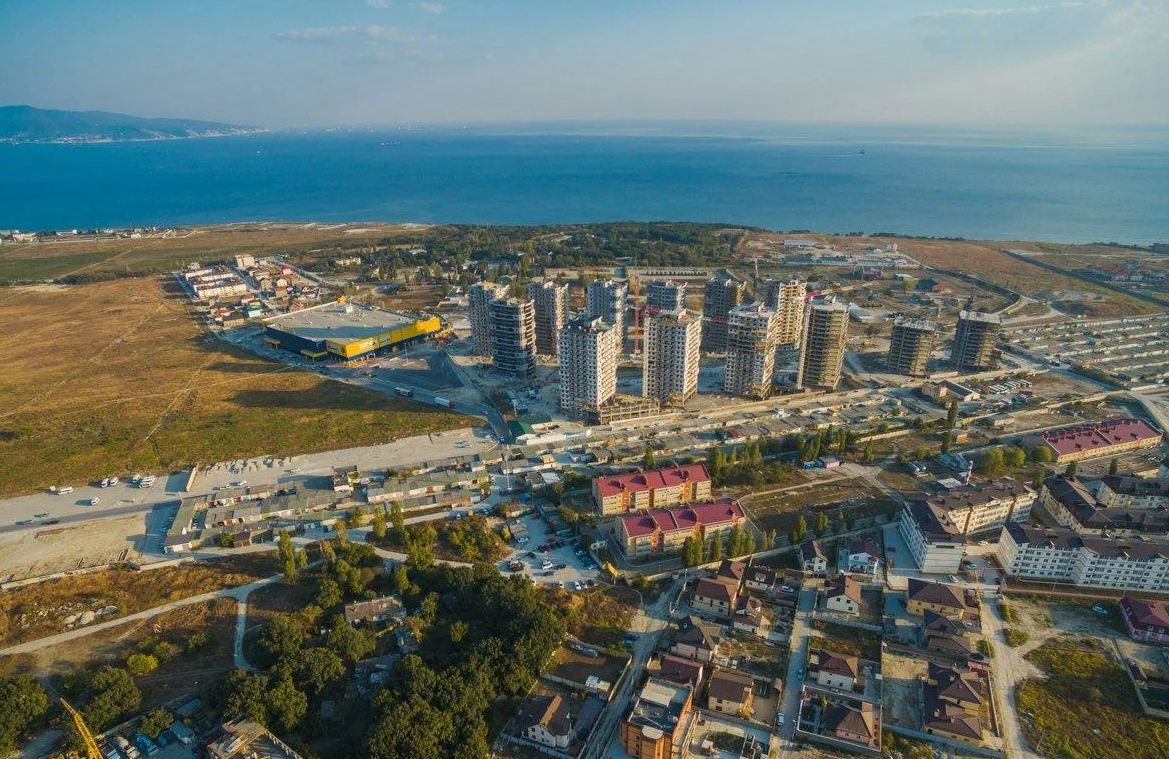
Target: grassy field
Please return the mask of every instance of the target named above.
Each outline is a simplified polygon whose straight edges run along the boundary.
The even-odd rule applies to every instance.
[[[265,454],[285,455],[380,443],[406,436],[466,426],[468,419],[268,362],[202,333],[186,311],[186,303],[160,276],[68,286],[31,286],[0,289],[0,365],[6,367],[0,397],[0,494],[23,492],[64,482],[78,482],[140,470],[171,470],[199,462],[219,461]]]
[[[228,260],[238,254],[270,255],[280,253],[297,258],[336,254],[370,244],[390,233],[401,234],[404,228],[399,226],[362,226],[291,224],[240,224],[184,230],[174,237],[127,240],[72,240],[65,238],[58,241],[0,246],[0,284],[39,282],[50,279],[123,277],[170,271],[192,261]]]
[[[201,564],[185,565],[146,571],[117,569],[57,579],[13,589],[0,594],[0,646],[12,645],[63,632],[65,617],[107,606],[116,606],[117,611],[101,617],[103,621],[131,614],[184,598],[243,584],[276,574],[278,570],[275,551],[235,556]]]
[[[549,588],[544,591],[549,602],[561,609],[564,615],[569,633],[583,641],[595,645],[612,647],[619,645],[629,626],[638,603],[637,595],[631,589],[612,586],[603,586],[597,589],[585,592],[570,593],[559,589]]]
[[[1028,741],[1041,755],[1069,759],[1149,759],[1164,757],[1169,741],[1169,725],[1144,716],[1140,711],[1134,690],[1125,672],[1102,653],[1075,641],[1061,638],[1049,641],[1025,657],[1044,672],[1048,679],[1031,679],[1019,684],[1017,702]]]

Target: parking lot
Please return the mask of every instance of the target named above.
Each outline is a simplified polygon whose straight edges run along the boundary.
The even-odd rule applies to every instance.
[[[569,590],[575,590],[595,584],[599,569],[592,557],[579,544],[579,538],[559,538],[549,534],[547,523],[534,513],[518,519],[528,531],[528,541],[520,546],[513,546],[513,553],[500,563],[501,568],[507,569],[512,561],[517,561],[523,566],[519,571],[538,584],[557,585]]]

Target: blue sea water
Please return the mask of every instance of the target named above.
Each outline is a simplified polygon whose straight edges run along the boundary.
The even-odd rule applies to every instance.
[[[270,220],[520,224],[630,220],[681,220],[738,223],[780,230],[857,231],[979,238],[1144,243],[1169,241],[1169,132],[1130,131],[1072,135],[1042,132],[872,127],[657,125],[539,125],[270,133],[218,139],[79,145],[0,145],[0,228],[49,229]]]

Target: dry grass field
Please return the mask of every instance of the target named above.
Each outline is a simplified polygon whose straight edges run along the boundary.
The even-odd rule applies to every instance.
[[[0,494],[23,492],[62,482],[81,482],[134,471],[168,471],[198,462],[227,460],[270,453],[285,455],[380,443],[406,436],[467,426],[467,419],[259,359],[202,332],[187,312],[187,303],[164,275],[69,286],[40,285],[0,288],[0,463]]]
[[[50,279],[72,277],[124,277],[169,271],[191,261],[227,260],[238,254],[272,255],[279,253],[294,257],[308,256],[315,252],[337,252],[370,244],[391,233],[398,235],[415,227],[401,226],[282,224],[238,224],[186,229],[172,237],[156,238],[96,240],[63,238],[52,242],[0,246],[0,284],[39,282]]]

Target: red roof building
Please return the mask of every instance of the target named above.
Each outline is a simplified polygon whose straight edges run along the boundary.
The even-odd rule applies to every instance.
[[[1129,635],[1135,640],[1169,646],[1169,612],[1163,602],[1152,600],[1144,600],[1125,597],[1120,602],[1122,616]]]
[[[623,475],[597,477],[593,483],[593,495],[596,508],[603,517],[641,509],[659,509],[686,503],[711,499],[711,479],[705,463],[697,463],[671,468],[635,472]]]
[[[1062,463],[1109,456],[1129,451],[1161,445],[1162,433],[1144,420],[1132,418],[1106,420],[1096,423],[1072,426],[1044,432],[1039,435],[1037,442],[1047,445],[1054,455],[1057,463]]]
[[[631,557],[680,552],[687,537],[694,535],[706,542],[713,540],[716,534],[723,534],[724,544],[729,538],[731,530],[746,523],[746,518],[741,506],[733,498],[666,509],[660,509],[622,517],[617,523],[617,536],[626,555]]]

